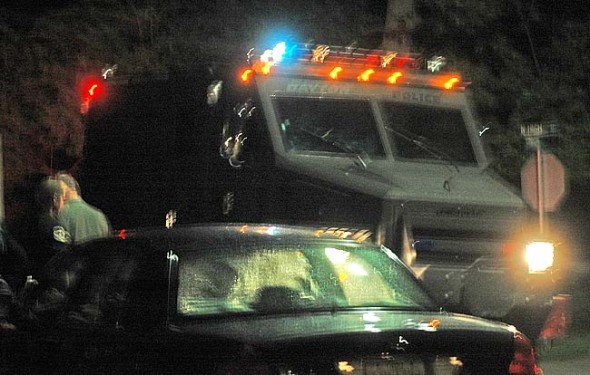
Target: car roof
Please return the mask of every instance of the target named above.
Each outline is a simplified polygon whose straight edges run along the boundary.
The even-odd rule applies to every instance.
[[[205,224],[179,225],[172,228],[161,227],[139,228],[127,230],[123,229],[116,233],[119,238],[126,239],[135,239],[179,241],[195,239],[224,240],[243,240],[247,239],[254,240],[307,241],[336,240],[340,241],[372,244],[373,233],[368,229],[361,229],[345,227],[314,225],[263,224],[235,223],[209,223]]]

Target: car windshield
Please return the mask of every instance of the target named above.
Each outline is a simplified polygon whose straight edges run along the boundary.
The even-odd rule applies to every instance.
[[[382,249],[353,244],[344,246],[340,243],[287,244],[255,243],[243,246],[239,251],[218,251],[208,254],[189,252],[178,254],[179,269],[178,276],[177,310],[180,315],[191,316],[245,312],[283,312],[287,310],[325,309],[330,310],[342,308],[374,307],[410,310],[432,309],[432,302],[415,278],[388,249]]]
[[[476,162],[475,156],[462,114],[459,109],[455,109],[399,103],[384,102],[379,105],[384,116],[385,126],[394,149],[395,156],[400,159],[419,160],[434,160],[472,164]]]

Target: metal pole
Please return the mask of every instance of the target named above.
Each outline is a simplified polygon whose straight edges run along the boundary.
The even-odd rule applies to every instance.
[[[539,138],[537,141],[536,150],[537,172],[537,194],[538,204],[539,226],[540,234],[543,234],[544,228],[544,194],[543,165],[543,159],[541,149],[541,141]]]

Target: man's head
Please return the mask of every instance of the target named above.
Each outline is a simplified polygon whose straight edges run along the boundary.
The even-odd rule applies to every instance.
[[[39,189],[37,193],[37,198],[38,202],[43,209],[50,210],[58,211],[62,208],[65,198],[65,191],[62,187],[61,183],[57,180],[53,178],[47,178],[40,183]]]
[[[55,177],[56,180],[60,182],[60,184],[65,193],[65,199],[66,201],[77,198],[81,197],[81,191],[80,187],[78,183],[74,177],[67,173],[59,172]]]

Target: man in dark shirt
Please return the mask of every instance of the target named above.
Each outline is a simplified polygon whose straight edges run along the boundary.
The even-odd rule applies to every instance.
[[[109,236],[111,233],[111,226],[109,221],[105,214],[97,208],[87,203],[82,199],[80,187],[78,183],[70,174],[64,173],[59,173],[56,177],[65,192],[65,203],[59,215],[59,221],[70,235],[73,244],[78,244],[90,240]]]
[[[39,232],[41,248],[31,257],[33,262],[34,270],[33,274],[36,274],[53,255],[65,249],[70,245],[71,241],[70,235],[59,221],[59,214],[63,207],[65,198],[65,193],[59,181],[51,177],[42,181],[37,192],[37,200],[41,209],[39,216]]]

